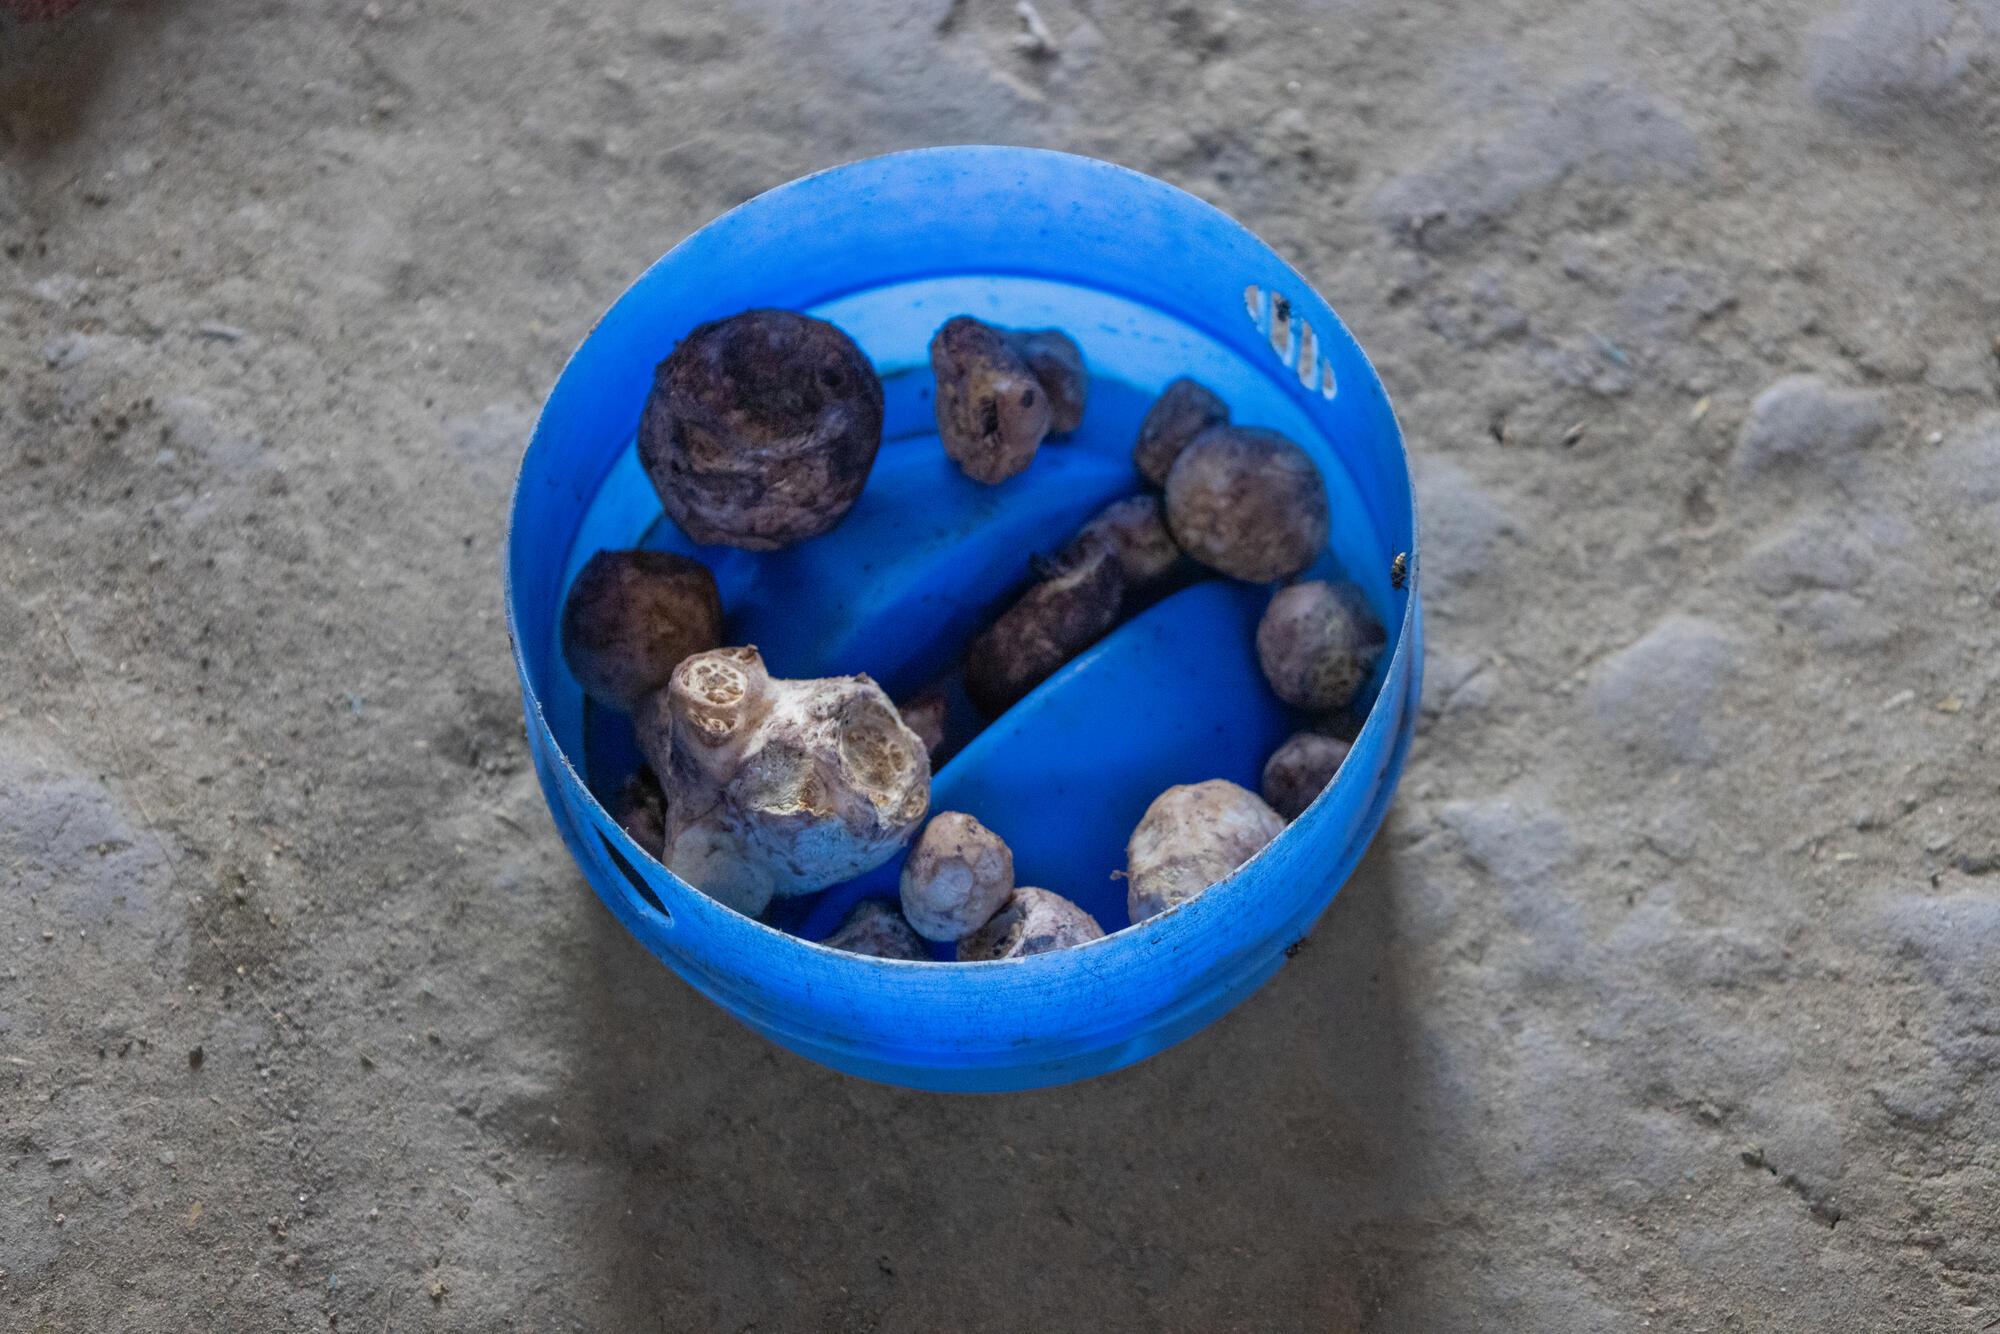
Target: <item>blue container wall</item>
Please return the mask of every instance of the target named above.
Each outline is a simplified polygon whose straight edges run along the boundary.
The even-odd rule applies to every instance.
[[[559,828],[594,887],[631,931],[687,980],[762,1033],[810,1057],[866,1077],[937,1089],[1006,1089],[1060,1082],[1124,1065],[1196,1030],[1256,987],[1323,910],[1380,823],[1412,730],[1420,671],[1418,570],[1409,475],[1394,417],[1371,367],[1324,302],[1264,245],[1220,212],[1167,185],[1101,162],[1032,150],[963,147],[893,155],[810,177],[756,199],[698,232],[640,279],[580,346],[548,401],[517,485],[508,566],[510,616],[535,761]],[[918,363],[930,329],[960,308],[1018,325],[1061,322],[1118,380],[1147,395],[1181,372],[1218,383],[1243,419],[1284,429],[1317,456],[1343,525],[1328,562],[1360,581],[1391,632],[1373,706],[1338,780],[1271,848],[1194,903],[1082,949],[989,965],[910,964],[843,955],[735,914],[681,883],[637,850],[590,795],[583,763],[586,709],[556,650],[556,621],[570,574],[599,546],[632,544],[651,528],[659,508],[630,462],[630,440],[656,364],[693,325],[760,304],[812,309],[849,329],[886,374]],[[1148,633],[1172,650],[1256,614],[1251,591],[1216,585],[1165,603],[1071,667],[976,743],[987,755],[939,778],[939,799],[1033,800],[1042,743],[1007,745],[1007,733],[1057,727],[1077,754],[1132,745],[1130,711],[1088,706],[1093,690],[1113,701],[1137,664],[1161,659],[1130,647]],[[1020,501],[1072,526],[1082,487],[1117,494],[1125,479],[1092,463],[1085,440],[1067,482],[1025,484]],[[1104,829],[1102,816],[1079,836],[1114,851],[1130,828]],[[1239,731],[1266,748],[1273,714],[1258,707]],[[826,569],[852,560],[834,532],[826,541]],[[1390,562],[1409,552],[1407,586],[1391,586]],[[1130,423],[1116,422],[1102,447],[1122,450]],[[803,553],[798,580],[811,580],[816,556]],[[877,645],[895,637],[871,632],[851,642]]]

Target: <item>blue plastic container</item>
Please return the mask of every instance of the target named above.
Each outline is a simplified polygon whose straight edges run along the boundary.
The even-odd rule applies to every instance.
[[[557,826],[592,886],[630,931],[692,985],[770,1040],[843,1071],[884,1082],[941,1090],[1007,1090],[1063,1083],[1127,1065],[1197,1031],[1262,984],[1313,926],[1381,823],[1413,732],[1420,683],[1421,631],[1412,489],[1400,434],[1379,380],[1346,329],[1304,279],[1238,223],[1185,192],[1113,164],[1033,149],[965,147],[901,153],[823,172],[761,195],[701,229],[647,271],[585,338],[550,395],[522,465],[513,504],[507,564],[508,605],[531,751]],[[561,656],[557,624],[570,579],[595,550],[641,544],[697,552],[717,569],[734,642],[758,643],[777,676],[869,671],[897,696],[936,676],[1024,576],[1028,554],[1053,549],[1103,503],[1141,489],[1129,459],[1137,422],[1155,393],[1184,373],[1219,391],[1240,423],[1280,429],[1314,455],[1334,509],[1334,536],[1314,573],[1355,579],[1390,633],[1352,752],[1329,790],[1260,855],[1188,905],[1125,930],[1123,845],[1148,802],[1168,785],[1224,776],[1254,788],[1265,755],[1299,722],[1268,694],[1250,640],[1269,591],[1218,580],[1157,604],[1065,668],[938,770],[931,808],[968,810],[1009,839],[1020,880],[1074,897],[1112,934],[1085,947],[1018,960],[973,964],[878,961],[816,945],[858,897],[893,895],[896,865],[781,910],[777,926],[749,920],[695,891],[640,852],[600,805],[636,762],[627,725],[585,701]],[[862,501],[832,534],[769,556],[691,545],[668,525],[634,455],[634,431],[657,364],[694,325],[759,305],[797,308],[833,321],[853,337],[885,377],[886,440]],[[937,325],[961,312],[1017,327],[1061,326],[1081,343],[1093,380],[1084,429],[1045,446],[1030,471],[996,488],[970,483],[945,462],[933,429],[926,343]]]

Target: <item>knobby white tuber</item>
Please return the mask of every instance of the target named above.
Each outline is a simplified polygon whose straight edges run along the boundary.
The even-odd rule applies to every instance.
[[[830,948],[881,959],[925,960],[931,957],[923,942],[893,906],[878,900],[863,900],[854,907],[837,930],[822,943]]]
[[[1317,711],[1339,709],[1351,702],[1372,671],[1385,645],[1384,631],[1355,585],[1310,581],[1279,589],[1268,605],[1257,630],[1256,647],[1262,669],[1275,694],[1285,702],[1299,708]]]
[[[956,956],[960,962],[1010,959],[1073,947],[1101,938],[1104,933],[1092,917],[1071,901],[1046,889],[1018,886],[998,913],[983,926],[959,942]]]
[[[634,718],[641,747],[661,779],[666,804],[665,863],[671,871],[729,906],[755,916],[773,897],[811,893],[858,875],[887,861],[921,823],[928,809],[930,769],[927,751],[878,686],[866,676],[774,681],[754,648],[717,649],[690,657],[676,669],[666,689],[649,697]]]
[[[1284,830],[1285,820],[1255,794],[1227,780],[1209,781],[1172,787],[1153,801],[1131,836],[1128,846],[1127,886],[1129,915],[1135,924],[1191,900],[1229,875]]]
[[[1322,480],[1310,457],[1299,446],[1274,431],[1220,425],[1202,433],[1180,453],[1165,479],[1167,521],[1177,542],[1194,560],[1231,577],[1256,584],[1289,577],[1308,567],[1328,541],[1331,511]]]
[[[998,912],[1014,888],[1013,855],[1004,841],[974,818],[959,812],[944,812],[930,821],[906,860],[901,873],[900,892],[903,914],[918,934],[935,942],[957,941],[980,927]]]
[[[1262,791],[1265,801],[1288,821],[1297,819],[1331,782],[1350,749],[1348,742],[1318,732],[1302,731],[1287,739],[1268,759],[1262,774]]]
[[[843,518],[861,493],[881,442],[884,398],[872,365],[848,336],[830,323],[788,310],[758,309],[696,327],[660,365],[638,429],[639,456],[670,518],[695,542],[769,551],[827,532]]]
[[[707,567],[691,558],[667,552],[601,550],[590,558],[571,587],[562,616],[562,640],[565,659],[587,695],[628,713],[647,695],[664,686],[676,666],[688,655],[717,647],[721,642],[723,613],[716,582]]]

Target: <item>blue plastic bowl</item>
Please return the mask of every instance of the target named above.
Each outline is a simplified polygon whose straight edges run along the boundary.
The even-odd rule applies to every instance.
[[[594,890],[635,936],[693,986],[770,1040],[840,1070],[879,1081],[940,1090],[1008,1090],[1064,1083],[1134,1063],[1208,1024],[1270,977],[1328,904],[1382,821],[1412,736],[1420,684],[1421,632],[1412,488],[1399,430],[1375,371],[1326,303],[1264,243],[1219,211],[1170,185],[1101,161],[1018,147],[958,147],[896,154],[832,169],[768,192],[700,229],[638,279],[579,346],[548,399],[518,475],[509,538],[506,593],[531,752],[557,826]],[[1010,841],[1020,880],[1074,897],[1112,934],[1085,947],[1012,961],[971,964],[880,961],[816,945],[858,897],[893,895],[896,865],[786,908],[779,925],[749,920],[692,889],[639,850],[600,805],[636,763],[628,725],[585,701],[560,652],[558,624],[568,582],[595,550],[639,544],[697,552],[717,570],[734,642],[758,643],[776,676],[869,672],[897,696],[936,676],[1023,577],[1029,554],[1054,548],[1103,503],[1141,489],[1129,457],[1139,417],[1158,390],[1185,373],[1222,393],[1238,422],[1282,430],[1315,456],[1334,511],[1333,539],[1314,573],[1356,580],[1390,632],[1365,719],[1337,781],[1262,854],[1188,905],[1125,930],[1123,845],[1148,802],[1169,785],[1223,776],[1255,789],[1264,757],[1297,724],[1261,682],[1250,640],[1269,591],[1216,580],[1156,605],[1062,670],[938,770],[932,807],[972,812]],[[759,305],[803,309],[839,324],[871,358],[886,382],[886,440],[862,501],[832,534],[769,556],[691,545],[663,519],[632,442],[656,365],[694,325]],[[969,482],[944,460],[933,429],[926,343],[939,323],[963,311],[1013,326],[1061,326],[1081,343],[1093,380],[1084,429],[1045,446],[1029,472],[996,488]]]

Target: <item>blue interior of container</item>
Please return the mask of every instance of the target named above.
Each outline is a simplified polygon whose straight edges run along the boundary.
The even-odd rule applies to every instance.
[[[765,195],[696,233],[633,286],[584,342],[552,394],[520,474],[509,553],[509,608],[535,760],[559,828],[604,901],[647,945],[697,987],[774,1040],[858,1075],[935,1088],[996,1089],[1060,1082],[1125,1064],[1191,1032],[1256,987],[1323,909],[1382,818],[1413,729],[1420,671],[1419,567],[1407,466],[1388,401],[1359,347],[1302,279],[1238,224],[1173,188],[1101,162],[1032,150],[969,148],[899,154],[822,173]],[[1129,458],[1139,419],[1160,389],[1180,374],[1200,379],[1230,402],[1236,422],[1280,430],[1314,456],[1334,514],[1331,541],[1311,575],[1354,579],[1388,629],[1389,641],[1340,779],[1271,848],[1189,905],[1124,932],[1124,843],[1146,805],[1169,784],[1222,776],[1255,788],[1263,760],[1297,722],[1270,694],[1256,667],[1251,637],[1270,590],[1215,579],[1177,593],[1115,631],[948,758],[933,782],[933,810],[965,809],[997,829],[1015,849],[1018,878],[1074,897],[1116,935],[1080,949],[1002,963],[942,966],[867,959],[813,946],[861,895],[893,896],[896,864],[751,922],[694,892],[637,851],[591,794],[610,795],[637,761],[626,722],[587,703],[562,661],[556,630],[564,591],[594,551],[641,544],[696,553],[716,569],[733,642],[755,642],[779,676],[868,672],[898,697],[948,674],[965,641],[1023,585],[1030,555],[1055,549],[1104,503],[1142,489]],[[693,325],[759,304],[805,309],[846,329],[885,378],[885,442],[862,500],[833,533],[775,554],[693,547],[665,521],[631,443],[655,365]],[[926,345],[939,323],[962,312],[1014,327],[1062,327],[1081,343],[1093,380],[1083,428],[1047,443],[1028,473],[992,488],[958,475],[935,438]],[[1408,555],[1404,587],[1390,579],[1395,555]]]
[[[693,544],[668,521],[631,445],[606,480],[567,559],[572,575],[601,547],[645,546],[695,555],[715,571],[724,600],[727,642],[758,646],[774,676],[799,678],[867,672],[897,699],[950,677],[966,644],[1030,579],[1030,556],[1052,553],[1104,504],[1146,489],[1131,460],[1140,421],[1167,379],[1191,372],[1230,402],[1235,422],[1275,428],[1312,445],[1327,481],[1333,537],[1310,577],[1356,579],[1386,622],[1393,614],[1386,564],[1367,556],[1382,544],[1334,445],[1293,402],[1294,372],[1274,355],[1249,363],[1160,311],[1094,290],[1042,280],[993,275],[933,279],[856,292],[811,309],[849,332],[885,378],[885,442],[860,502],[833,532],[775,553]],[[1009,841],[1020,883],[1052,889],[1081,904],[1108,933],[1129,925],[1122,883],[1126,840],[1151,800],[1171,785],[1224,777],[1256,791],[1265,758],[1304,723],[1271,694],[1258,669],[1252,641],[1270,589],[1217,578],[1177,593],[1118,629],[938,768],[932,809],[969,812]],[[946,457],[936,431],[928,343],[938,324],[963,312],[1015,327],[1060,327],[1080,342],[1093,379],[1082,427],[1046,442],[1029,471],[996,486],[970,480]],[[824,939],[861,897],[894,898],[900,856],[878,871],[810,898],[776,900],[764,920],[812,940]],[[623,714],[582,702],[587,780],[607,805],[640,760]]]

